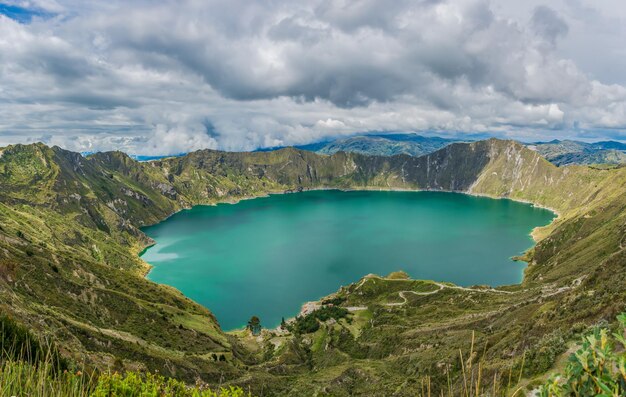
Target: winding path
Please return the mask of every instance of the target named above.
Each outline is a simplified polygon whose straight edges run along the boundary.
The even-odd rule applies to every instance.
[[[454,289],[471,292],[486,293],[490,293],[511,294],[515,292],[501,290],[492,288],[470,288],[436,282],[426,282],[431,283],[439,287],[438,289],[431,291],[421,292],[410,290],[399,291],[398,294],[403,301],[399,302],[385,303],[385,306],[401,306],[407,303],[408,300],[405,294],[411,293],[415,295],[422,296],[432,295],[441,291],[445,288]],[[409,281],[413,281],[415,280],[397,279],[381,277],[376,275],[368,275],[362,279],[355,289],[356,292],[368,279],[376,279],[388,281],[399,281],[404,282]],[[351,306],[345,308],[351,312],[369,309],[367,306]]]
[[[431,295],[439,292],[444,289],[445,286],[442,284],[436,283],[439,287],[439,289],[431,291],[423,292],[418,292],[410,290],[403,291],[399,291],[399,295],[403,300],[403,302],[386,303],[385,305],[388,306],[401,306],[407,303],[408,301],[405,295],[405,293],[411,293],[420,296]]]

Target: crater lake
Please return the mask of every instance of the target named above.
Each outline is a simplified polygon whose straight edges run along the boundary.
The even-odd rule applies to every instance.
[[[157,243],[142,254],[142,259],[154,266],[147,276],[152,281],[173,286],[214,313],[223,329],[228,330],[243,327],[252,315],[259,316],[264,327],[276,327],[282,319],[296,315],[304,302],[318,299],[370,273],[385,275],[402,269],[413,278],[451,282],[464,286],[483,284],[494,286],[520,283],[526,263],[513,261],[511,257],[522,253],[534,244],[530,234],[533,228],[551,223],[554,212],[527,204],[504,199],[495,199],[445,192],[363,191],[318,190],[291,194],[279,194],[215,206],[198,206],[180,212],[160,223],[142,229]]]

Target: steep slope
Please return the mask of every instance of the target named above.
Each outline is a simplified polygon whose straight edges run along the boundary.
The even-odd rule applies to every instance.
[[[206,378],[219,377],[221,373],[232,373],[233,367],[204,357],[216,352],[232,355],[232,346],[208,310],[188,300],[175,290],[149,282],[142,277],[146,267],[135,255],[149,241],[134,225],[161,219],[180,207],[162,195],[135,181],[143,179],[132,172],[120,172],[105,168],[97,161],[84,158],[78,154],[38,145],[5,147],[0,158],[0,284],[1,308],[16,315],[35,329],[49,331],[61,342],[67,354],[88,364],[103,367],[114,365],[143,366],[191,379],[201,372]],[[128,160],[126,156],[117,155],[121,164]],[[137,163],[131,160],[128,171]]]
[[[234,379],[258,389],[269,386],[278,394],[299,388],[306,396],[312,389],[338,395],[351,391],[367,393],[368,378],[381,381],[380,395],[390,395],[410,377],[429,373],[442,382],[441,363],[452,362],[459,348],[467,348],[472,329],[499,371],[518,365],[523,350],[537,355],[554,337],[569,339],[566,328],[575,322],[587,324],[612,316],[626,301],[618,283],[624,276],[626,168],[602,170],[581,166],[557,167],[518,143],[493,139],[469,143],[454,143],[423,157],[404,155],[381,157],[341,152],[326,156],[290,148],[270,152],[232,153],[203,150],[180,157],[140,163],[119,152],[99,153],[88,157],[39,144],[11,146],[0,150],[0,309],[10,312],[39,331],[52,333],[63,344],[67,354],[97,366],[149,367],[191,381],[198,376],[207,380]],[[423,189],[455,191],[529,201],[556,209],[561,216],[551,225],[535,234],[540,243],[525,257],[530,263],[524,283],[501,292],[470,291],[447,287],[434,294],[403,294],[404,304],[387,306],[398,300],[398,290],[417,288],[411,281],[371,279],[340,290],[341,305],[366,307],[355,314],[353,324],[324,325],[319,334],[283,337],[282,348],[258,355],[243,348],[257,343],[224,335],[208,310],[192,302],[173,289],[148,282],[142,277],[147,268],[135,255],[150,242],[137,228],[157,222],[181,208],[279,192],[317,188],[372,189]],[[552,357],[545,364],[534,363],[530,377],[549,368],[556,357]],[[451,376],[458,382],[458,367]]]

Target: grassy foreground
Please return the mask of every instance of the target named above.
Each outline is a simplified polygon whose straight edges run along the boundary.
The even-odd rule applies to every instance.
[[[3,344],[8,342],[8,349],[3,348],[0,354],[0,396],[67,397],[143,396],[236,397],[252,396],[238,387],[221,387],[215,390],[202,385],[189,386],[180,381],[157,374],[149,373],[128,372],[124,374],[114,373],[104,373],[61,370],[62,366],[54,346],[37,343],[30,333],[19,328],[9,319],[3,316],[1,333]],[[537,390],[540,397],[591,396],[620,397],[626,394],[626,313],[617,317],[619,325],[614,333],[607,328],[596,327],[592,333],[582,338],[580,348],[570,355],[564,374],[556,374]],[[494,374],[493,382],[485,378],[484,366],[488,366],[484,356],[473,367],[471,357],[475,355],[473,334],[471,348],[467,357],[459,350],[459,362],[462,371],[463,385],[457,394],[453,391],[448,377],[448,391],[440,390],[440,397],[460,395],[467,397],[490,396],[509,396],[524,395],[521,387],[511,387],[520,380],[513,379],[518,375],[510,371],[506,387],[497,381],[499,373]],[[431,378],[427,376],[419,380],[422,389],[416,394],[420,397],[430,397],[435,395],[431,389]],[[524,370],[522,365],[518,372],[521,379]],[[13,350],[21,344],[21,353]],[[45,357],[38,356],[43,351],[47,352]]]
[[[171,396],[192,397],[242,397],[251,395],[236,387],[213,389],[201,386],[189,386],[182,382],[156,374],[146,373],[128,372],[124,374],[113,373],[95,374],[88,375],[81,372],[66,372],[58,374],[51,373],[50,362],[40,363],[36,365],[21,361],[4,361],[0,367],[0,396],[65,397],[83,397],[90,396],[94,397],[117,396],[132,397],[136,396],[147,397]]]
[[[190,386],[181,381],[163,376],[157,373],[129,371],[122,374],[115,372],[102,372],[92,369],[77,369],[77,365],[61,357],[56,346],[50,342],[41,340],[9,317],[2,315],[0,319],[0,397],[22,396],[37,397],[109,397],[113,396],[128,397],[157,397],[161,396],[200,397],[237,397],[252,396],[238,387],[220,387],[212,389],[201,383]]]

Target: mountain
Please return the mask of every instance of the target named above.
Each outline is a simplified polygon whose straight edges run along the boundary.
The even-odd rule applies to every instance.
[[[347,137],[334,140],[326,143],[303,146],[298,147],[305,150],[310,150],[322,154],[333,154],[340,151],[381,156],[391,156],[399,154],[405,154],[413,156],[419,156],[431,153],[457,140],[448,139],[437,137],[426,137],[411,133],[406,134],[377,134]]]
[[[384,134],[374,134],[360,135],[338,138],[320,142],[294,146],[295,148],[299,149],[327,155],[334,154],[341,151],[346,152],[380,156],[391,156],[399,154],[405,154],[413,156],[419,156],[431,153],[453,142],[460,142],[460,140],[450,139],[438,137],[429,137],[423,136],[413,133],[386,133]],[[259,151],[274,151],[285,147],[277,147],[257,149]]]
[[[626,143],[624,143],[613,141],[599,141],[601,142],[596,142],[591,144],[591,146],[597,149],[611,149],[615,150],[626,151]]]
[[[0,312],[7,313],[36,332],[54,338],[68,359],[96,368],[149,369],[193,383],[199,379],[215,384],[236,383],[263,395],[416,395],[426,374],[437,396],[449,383],[457,390],[464,384],[458,354],[478,345],[484,356],[465,356],[477,366],[480,359],[487,384],[495,378],[502,384],[510,371],[529,385],[560,361],[568,342],[594,323],[613,320],[626,304],[626,271],[626,168],[601,169],[584,166],[557,167],[517,142],[493,139],[468,143],[452,143],[421,158],[404,154],[387,157],[341,152],[326,156],[293,148],[265,152],[237,153],[202,150],[179,157],[139,163],[122,152],[97,153],[87,157],[55,147],[40,144],[11,146],[0,149]],[[557,210],[559,216],[551,225],[534,231],[537,245],[522,256],[529,264],[522,284],[494,289],[483,287],[461,288],[445,283],[370,276],[342,288],[320,302],[342,316],[290,334],[265,334],[260,339],[244,333],[224,333],[210,311],[193,302],[171,287],[155,284],[143,278],[149,268],[136,255],[152,242],[139,230],[189,206],[233,201],[275,192],[292,192],[317,188],[443,190],[527,201]],[[427,294],[409,294],[404,291],[435,291]]]
[[[405,154],[418,157],[431,153],[459,140],[436,137],[427,137],[412,133],[398,133],[396,134],[373,134],[353,136],[298,146],[296,148],[322,154],[333,154],[341,151],[346,152],[380,156],[391,156],[401,154]],[[547,142],[536,142],[525,145],[531,149],[536,151],[551,162],[559,166],[575,164],[626,164],[626,144],[614,141],[606,141],[590,143],[568,140],[555,140]],[[275,150],[280,148],[263,149],[263,151]]]
[[[548,142],[539,142],[526,145],[532,149],[538,152],[547,159],[557,165],[584,164],[626,164],[626,144],[613,141],[608,141],[589,143],[567,140],[556,140]]]

